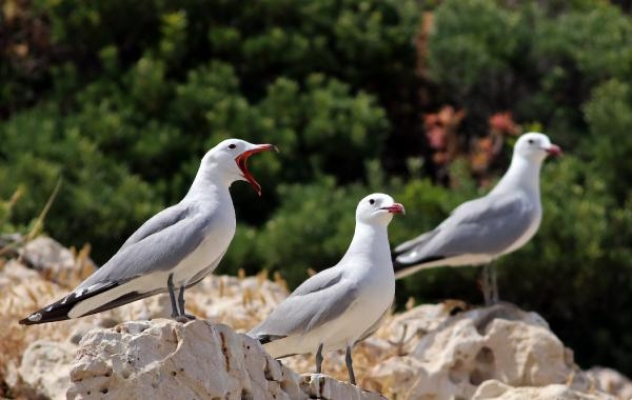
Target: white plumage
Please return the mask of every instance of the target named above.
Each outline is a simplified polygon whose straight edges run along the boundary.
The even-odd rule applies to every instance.
[[[301,285],[271,313],[269,317],[248,334],[260,340],[269,354],[276,358],[297,354],[317,353],[317,372],[320,372],[321,352],[327,350],[347,349],[347,363],[351,381],[355,383],[350,352],[353,345],[374,332],[392,305],[395,291],[395,281],[390,252],[387,229],[394,213],[402,213],[405,209],[386,194],[372,194],[361,200],[356,211],[356,226],[354,236],[348,250],[338,264],[311,277]]]

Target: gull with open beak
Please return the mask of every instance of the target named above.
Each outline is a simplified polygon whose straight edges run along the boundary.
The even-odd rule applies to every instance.
[[[402,278],[424,269],[443,266],[456,266],[486,264],[483,270],[483,290],[486,304],[492,304],[499,300],[495,271],[492,262],[499,257],[522,247],[533,237],[539,228],[542,217],[542,207],[540,197],[540,170],[543,162],[548,155],[557,156],[561,155],[561,149],[550,141],[546,135],[532,132],[522,135],[516,142],[510,167],[502,178],[489,194],[483,197],[463,203],[452,212],[450,216],[436,228],[398,246],[394,250],[396,278]]]
[[[247,180],[260,196],[261,188],[246,166],[248,158],[254,154],[276,148],[269,144],[253,144],[235,138],[223,141],[205,154],[193,183],[184,198],[177,204],[162,211],[151,218],[132,234],[113,257],[67,296],[35,312],[19,322],[28,325],[76,318],[100,312],[153,295],[166,292],[170,294],[173,317],[183,321],[193,317],[186,314],[184,308],[184,290],[198,282],[217,267],[233,238],[236,226],[235,212],[229,188],[234,181]]]
[[[376,331],[389,311],[393,302],[395,290],[395,280],[389,245],[387,228],[394,214],[404,214],[404,207],[385,194],[376,193],[363,198],[357,206],[355,232],[349,248],[338,264],[311,277],[302,284],[271,313],[269,317],[247,334],[259,340],[270,355],[275,358],[281,358],[297,354],[316,353],[316,372],[320,374],[324,351],[346,349],[346,363],[351,383],[355,384],[355,376],[352,363],[351,350],[354,344],[364,339]]]

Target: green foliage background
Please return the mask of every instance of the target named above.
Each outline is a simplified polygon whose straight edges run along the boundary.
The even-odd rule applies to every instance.
[[[632,15],[615,4],[597,0],[511,2],[480,0],[447,0],[420,5],[412,0],[317,0],[313,1],[269,0],[244,3],[226,0],[165,2],[156,0],[124,1],[34,0],[27,4],[6,0],[0,22],[0,200],[0,229],[5,232],[25,229],[42,208],[61,175],[65,182],[46,220],[46,231],[68,245],[92,244],[94,258],[101,263],[147,218],[185,194],[204,152],[227,136],[277,144],[282,153],[257,156],[250,167],[265,189],[261,199],[245,184],[235,184],[233,190],[240,227],[219,272],[279,270],[294,286],[307,276],[306,268],[322,269],[335,263],[347,246],[353,229],[353,211],[358,200],[371,191],[388,192],[407,207],[408,215],[391,223],[391,242],[398,243],[435,226],[460,202],[485,193],[488,187],[478,187],[464,158],[450,164],[448,185],[437,184],[437,169],[424,135],[422,115],[448,103],[468,113],[458,133],[461,143],[486,133],[488,116],[508,109],[522,126],[539,126],[566,150],[566,156],[543,167],[544,222],[536,238],[527,247],[498,261],[502,298],[542,314],[562,339],[575,350],[580,365],[606,364],[632,375],[632,197],[629,185],[632,175]],[[476,268],[430,270],[397,284],[400,304],[413,295],[420,303],[454,297],[480,303]],[[416,45],[424,12],[433,18],[422,63]],[[505,169],[512,149],[508,144],[490,174],[494,180]],[[23,194],[19,201],[9,201],[19,187]]]

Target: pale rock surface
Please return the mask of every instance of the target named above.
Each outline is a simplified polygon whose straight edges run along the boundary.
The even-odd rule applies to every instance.
[[[435,304],[423,304],[396,315],[392,315],[389,319],[387,319],[374,337],[378,337],[384,339],[398,347],[398,354],[402,355],[407,354],[413,351],[423,336],[429,332],[438,328],[447,319],[464,311],[468,310],[468,306],[465,302],[457,300],[448,300]]]
[[[44,236],[40,236],[24,244],[18,252],[24,263],[43,274],[47,279],[57,282],[63,283],[68,281],[71,276],[75,275],[79,272],[84,277],[86,277],[95,271],[96,267],[93,261],[88,257],[89,247],[85,248],[79,254],[66,248],[52,238]]]
[[[266,354],[256,341],[244,335],[237,334],[228,327],[198,320],[183,324],[170,320],[160,319],[153,321],[141,321],[124,323],[112,329],[93,330],[82,338],[70,376],[71,384],[67,394],[67,399],[100,399],[147,398],[156,399],[193,398],[202,400],[229,399],[280,399],[297,400],[313,398],[332,399],[384,399],[379,395],[362,391],[354,386],[325,377],[308,375],[301,377]]]
[[[614,394],[621,400],[630,400],[631,385],[628,379],[612,370],[592,370],[588,376],[574,365],[571,351],[564,347],[537,314],[523,312],[510,305],[500,305],[495,308],[469,310],[462,302],[450,300],[439,304],[408,307],[408,311],[388,316],[378,331],[366,340],[355,346],[353,354],[359,386],[368,390],[381,392],[389,398],[414,399],[471,398],[484,381],[494,379],[513,386],[530,386],[524,390],[537,390],[531,387],[568,383],[572,389],[582,393],[595,393],[599,390]],[[15,260],[0,264],[0,325],[0,379],[14,396],[40,396],[59,398],[59,393],[51,393],[55,387],[63,394],[70,381],[68,373],[57,373],[57,377],[26,377],[26,371],[35,371],[47,362],[55,365],[54,371],[63,371],[63,351],[71,351],[92,329],[113,327],[124,321],[169,317],[171,312],[168,295],[156,296],[97,315],[75,320],[26,327],[18,325],[17,321],[43,305],[62,297],[80,282],[90,270],[85,267],[88,253],[66,250],[75,258],[72,273],[39,273]],[[199,317],[226,324],[241,332],[247,331],[264,318],[289,293],[283,281],[277,277],[271,283],[263,272],[255,277],[210,276],[186,292],[187,310]],[[326,354],[323,373],[343,381],[348,380],[343,353]],[[313,372],[315,364],[312,356],[296,356],[281,360],[284,365],[299,373]],[[23,354],[28,346],[41,339],[58,344],[29,354],[40,354],[45,361]],[[292,384],[283,384],[286,391],[304,389],[322,387],[302,380],[316,378],[312,375],[306,375]],[[326,378],[322,383],[332,394],[334,388],[347,391],[346,396],[351,399],[357,389],[347,386],[338,386],[336,379]],[[68,256],[59,256],[65,262],[49,261],[43,256],[41,265],[70,265]],[[275,363],[269,365],[269,371],[289,371]]]
[[[515,388],[495,380],[490,380],[481,384],[475,394],[473,395],[472,400],[616,400],[616,398],[606,394],[596,392],[591,394],[583,393],[574,390],[563,384],[554,384],[542,387],[523,387]]]
[[[16,260],[12,259],[1,266],[0,283],[0,288],[4,293],[18,290],[19,292],[26,282],[35,282],[42,281],[41,275],[37,271],[28,268]]]
[[[159,295],[129,304],[103,313],[74,320],[22,327],[18,321],[44,305],[63,297],[92,271],[84,266],[88,255],[83,252],[76,254],[66,249],[60,257],[57,251],[44,252],[51,255],[51,261],[42,256],[38,262],[50,266],[69,265],[68,253],[75,257],[73,274],[53,272],[54,268],[39,272],[14,259],[4,262],[0,258],[0,290],[3,294],[0,298],[0,343],[0,382],[11,388],[12,393],[21,393],[28,385],[22,384],[18,369],[27,370],[35,367],[33,357],[23,358],[27,346],[41,339],[64,344],[77,345],[84,334],[95,328],[112,327],[124,321],[166,318],[172,313],[168,295]],[[193,310],[196,316],[232,324],[246,331],[260,320],[255,316],[265,316],[279,300],[287,296],[287,290],[283,288],[282,281],[278,284],[267,280],[265,274],[259,276],[244,278],[210,276],[186,292],[187,310]],[[65,379],[68,385],[69,379],[66,374]]]
[[[58,400],[62,400],[66,398],[65,393],[69,385],[69,381],[68,377],[71,369],[71,364],[74,358],[77,347],[69,343],[40,340],[30,345],[25,351],[23,356],[22,363],[19,369],[19,374],[31,395],[28,397],[40,397]]]
[[[513,386],[540,386],[570,382],[575,390],[586,391],[590,386],[590,380],[574,364],[572,354],[549,329],[547,323],[537,313],[527,313],[510,304],[499,304],[492,307],[471,310],[445,320],[442,324],[422,338],[408,357],[393,358],[375,366],[368,377],[376,381],[375,387],[392,387],[414,399],[471,398],[479,385],[486,380],[495,379]],[[392,392],[382,392],[388,396],[393,396]]]
[[[209,276],[186,291],[186,305],[187,311],[199,317],[213,321],[217,321],[231,326],[234,330],[244,332],[249,330],[272,311],[274,307],[287,297],[289,292],[285,286],[285,282],[279,279],[275,282],[268,281],[266,272],[253,277]],[[165,300],[169,298],[165,296]]]
[[[586,372],[593,380],[594,378],[597,388],[605,392],[612,394],[623,400],[632,400],[632,381],[617,371],[609,368],[599,367],[593,367]]]
[[[336,380],[328,376],[320,374],[305,374],[300,376],[299,383],[300,392],[297,398],[302,399],[344,400],[386,400],[384,397],[377,393],[368,392],[357,386]]]

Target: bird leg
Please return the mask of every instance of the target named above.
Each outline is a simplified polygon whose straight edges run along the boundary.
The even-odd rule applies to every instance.
[[[316,359],[316,373],[321,375],[323,358],[322,353],[323,347],[323,343],[321,343],[318,347],[318,349],[315,357]]]
[[[172,312],[171,317],[175,319],[179,316],[178,305],[177,307],[175,292],[173,282],[173,274],[170,274],[168,278],[167,284],[171,302],[172,308]]]
[[[347,345],[346,352],[345,360],[349,375],[350,383],[354,385],[356,385],[356,381],[354,372],[353,367],[353,365],[351,353],[351,346]]]
[[[482,275],[482,289],[484,297],[484,301],[486,306],[490,306],[491,304],[490,291],[490,286],[489,271],[491,264],[491,263],[483,266]]]
[[[495,304],[499,302],[499,292],[497,282],[497,271],[494,265],[492,263],[490,266],[490,278],[492,291],[491,296],[491,300],[492,304]]]
[[[487,306],[491,306],[499,301],[498,294],[497,282],[496,273],[493,262],[491,262],[483,266],[482,281],[482,288],[486,307]]]
[[[178,304],[180,312],[179,316],[176,319],[177,321],[182,322],[188,322],[188,321],[196,319],[196,317],[192,315],[188,314],[185,313],[185,307],[184,292],[185,288],[183,284],[179,289],[178,300]]]

